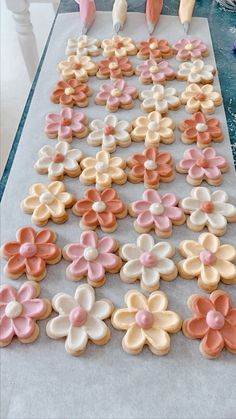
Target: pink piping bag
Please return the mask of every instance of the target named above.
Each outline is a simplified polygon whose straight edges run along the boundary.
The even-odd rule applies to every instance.
[[[146,3],[146,18],[147,26],[149,34],[152,34],[157,23],[159,19],[163,5],[163,0],[147,0]]]
[[[80,17],[82,24],[82,33],[85,34],[87,33],[89,29],[92,25],[94,21],[96,13],[96,8],[95,1],[93,0],[74,0],[79,4],[80,12]]]

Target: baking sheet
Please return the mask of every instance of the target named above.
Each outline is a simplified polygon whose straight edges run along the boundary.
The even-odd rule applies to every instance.
[[[9,347],[1,350],[2,405],[2,417],[7,419],[20,418],[54,419],[77,418],[89,419],[94,418],[232,418],[236,416],[235,393],[235,376],[236,372],[235,357],[225,350],[217,361],[205,360],[198,351],[198,341],[185,338],[181,333],[171,335],[171,351],[166,357],[153,356],[147,348],[138,356],[131,356],[122,351],[121,342],[124,333],[112,329],[112,340],[102,348],[89,343],[84,354],[76,359],[65,352],[63,339],[59,341],[49,339],[45,332],[46,321],[40,321],[40,336],[35,343],[28,345],[21,344],[15,340]],[[46,112],[59,112],[60,106],[50,103],[49,97],[55,83],[59,78],[56,68],[57,63],[65,58],[67,38],[79,36],[81,24],[77,13],[58,16],[31,105],[2,202],[2,217],[1,242],[14,239],[16,230],[22,226],[31,224],[30,216],[20,211],[20,201],[28,195],[30,185],[36,182],[49,182],[47,176],[37,174],[33,168],[39,148],[47,144],[55,145],[56,141],[48,139],[43,131]],[[186,305],[187,298],[195,292],[204,293],[198,289],[196,281],[186,281],[179,278],[172,282],[161,281],[160,289],[168,294],[169,308],[179,313],[183,319],[191,314]],[[68,262],[62,261],[57,265],[48,267],[48,276],[41,282],[42,296],[49,298],[62,291],[73,295],[78,284],[66,279],[65,272]],[[220,119],[225,137],[224,143],[214,145],[217,152],[223,155],[229,163],[230,171],[224,175],[223,189],[227,191],[232,202],[235,178],[230,145],[223,106],[217,108],[215,116]],[[96,290],[97,298],[108,297],[118,307],[124,307],[123,298],[129,288],[140,289],[140,284],[128,285],[120,281],[118,274],[107,274],[107,282],[103,287]],[[61,247],[80,238],[79,220],[69,209],[69,220],[63,225],[48,224],[58,235],[57,244]],[[154,36],[167,38],[171,44],[183,35],[182,28],[177,17],[161,16]],[[148,37],[143,13],[130,13],[123,33],[133,37],[137,42]],[[98,12],[96,20],[88,35],[101,39],[112,36],[111,12]],[[204,62],[215,63],[207,19],[194,17],[191,27],[191,36],[199,36],[209,45],[210,55]],[[128,217],[118,221],[118,230],[112,234],[120,243],[136,241],[138,235],[133,228],[134,219]],[[160,184],[159,192],[173,191],[181,198],[188,195],[192,187],[185,182],[185,175],[176,174],[176,179],[170,184]],[[115,186],[123,200],[128,203],[141,197],[144,189],[142,184],[134,185],[128,182],[122,186]],[[160,151],[169,151],[177,162],[187,147],[180,142],[180,133],[176,130],[176,140],[172,145],[160,145]],[[173,234],[169,241],[176,245],[183,239],[197,239],[198,235],[182,226],[173,228]],[[107,114],[105,107],[94,105],[94,95],[89,100],[89,107],[83,109],[90,120],[103,117]],[[78,198],[82,198],[84,187],[77,179],[65,178],[66,188]],[[129,111],[119,110],[117,114],[119,118],[132,120],[141,114],[140,101],[136,100],[134,109]],[[133,143],[126,149],[118,148],[114,154],[126,158],[135,152],[143,150],[144,144]],[[73,139],[73,146],[81,149],[85,154],[94,156],[99,149],[88,146],[85,139]],[[229,226],[221,242],[235,244],[236,224]],[[183,107],[176,112],[170,112],[169,116],[177,123],[187,116]],[[236,285],[226,286],[221,283],[219,288],[228,291],[236,304]],[[8,280],[2,273],[2,281],[19,287],[27,277],[22,277],[17,281]],[[139,84],[137,77],[127,78],[128,83],[136,85],[139,91],[148,88]],[[187,83],[173,81],[166,84],[183,91]],[[95,93],[102,82],[93,77],[89,82]],[[169,61],[176,70],[179,64],[174,58]],[[219,91],[219,81],[216,75],[214,86]],[[131,61],[136,64],[141,62],[135,57],[131,57]],[[175,260],[181,260],[177,252]],[[99,237],[104,234],[98,229]],[[101,60],[101,55],[94,60]]]

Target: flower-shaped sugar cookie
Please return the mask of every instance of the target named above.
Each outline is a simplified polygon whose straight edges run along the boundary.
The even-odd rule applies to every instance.
[[[220,106],[222,102],[222,98],[221,95],[213,90],[214,89],[211,84],[207,84],[201,87],[197,83],[193,83],[189,85],[181,95],[181,102],[186,105],[185,108],[187,112],[194,113],[198,111],[201,111],[208,114],[214,113],[215,109],[215,106]]]
[[[202,112],[198,112],[193,114],[191,118],[181,121],[179,128],[182,132],[181,139],[184,143],[189,144],[196,143],[198,147],[202,149],[211,145],[211,142],[220,142],[224,139],[220,125],[219,120],[215,118],[207,118]]]
[[[126,167],[126,162],[120,157],[111,157],[109,153],[105,151],[101,151],[97,153],[95,158],[89,157],[84,158],[81,162],[81,167],[83,170],[80,176],[81,183],[86,185],[90,185],[95,183],[96,189],[101,190],[111,186],[112,183],[121,184],[125,183],[127,179],[127,176],[123,169]]]
[[[95,293],[93,288],[86,284],[84,284],[77,287],[74,298],[64,293],[59,293],[54,296],[52,301],[52,305],[55,311],[58,312],[58,316],[55,317],[48,322],[46,328],[47,335],[53,339],[58,339],[66,337],[65,344],[66,352],[72,355],[80,355],[86,348],[88,340],[92,341],[95,345],[104,345],[110,340],[110,331],[104,321],[103,321],[111,316],[113,310],[113,306],[110,300],[107,299],[95,300]]]
[[[165,182],[171,182],[174,178],[174,173],[172,163],[172,157],[170,153],[164,152],[159,152],[155,147],[151,147],[144,150],[142,154],[137,153],[132,155],[127,162],[127,164],[130,169],[128,176],[129,181],[135,183],[144,182],[144,187],[158,189],[160,181]]]
[[[68,143],[60,141],[54,147],[47,145],[41,148],[38,153],[39,157],[37,161],[34,166],[35,169],[38,173],[43,174],[48,173],[49,180],[63,180],[65,174],[71,177],[75,177],[79,175],[81,171],[79,163],[83,156],[81,151],[78,149],[71,149],[71,147]]]
[[[185,221],[185,216],[183,210],[177,206],[178,202],[176,196],[172,193],[166,193],[162,196],[156,191],[149,189],[144,191],[142,199],[137,201],[132,202],[129,208],[129,214],[133,217],[137,217],[134,223],[135,230],[139,233],[146,233],[153,229],[154,229],[157,236],[164,238],[170,237],[172,233],[172,224],[177,225],[182,225]]]
[[[220,244],[219,238],[210,233],[203,233],[199,236],[198,241],[186,240],[180,242],[179,248],[180,254],[186,258],[178,263],[179,274],[185,279],[192,279],[196,277],[198,280],[198,286],[205,291],[210,292],[216,289],[220,280],[226,284],[236,284],[236,266],[232,262],[236,260],[236,248],[228,244]]]
[[[59,81],[56,85],[52,92],[51,96],[51,100],[53,103],[60,104],[65,107],[72,107],[75,105],[79,107],[86,107],[88,104],[88,97],[92,95],[92,91],[86,83],[81,83],[75,79],[71,79],[67,81]]]
[[[46,229],[37,232],[30,227],[22,227],[16,233],[16,240],[5,242],[1,247],[1,256],[8,261],[4,269],[6,276],[12,279],[17,279],[25,273],[29,280],[40,281],[46,276],[46,264],[55,264],[61,260],[61,249],[54,243],[56,240],[56,235],[52,230]]]
[[[192,62],[185,62],[180,64],[179,67],[177,74],[177,79],[180,80],[185,80],[189,82],[190,83],[199,83],[204,84],[213,83],[214,77],[215,71],[216,73],[214,66],[207,64],[206,64],[201,60],[199,59]]]
[[[124,244],[120,249],[119,253],[122,259],[126,261],[120,272],[120,276],[121,280],[127,283],[133,283],[140,278],[141,286],[144,290],[151,292],[159,288],[160,278],[167,281],[171,281],[175,279],[177,275],[177,269],[174,263],[170,258],[174,255],[175,251],[174,247],[170,243],[164,242],[155,243],[151,235],[147,234],[138,235],[137,244],[129,243]]]
[[[87,138],[88,145],[97,146],[102,145],[102,149],[110,153],[115,152],[117,144],[121,147],[128,147],[131,142],[130,133],[132,126],[130,122],[124,120],[120,120],[114,115],[108,115],[102,120],[96,119],[91,122],[90,127],[90,133]]]
[[[162,114],[167,114],[168,110],[174,110],[178,109],[181,105],[180,98],[178,97],[178,93],[175,88],[171,87],[166,88],[159,84],[155,84],[150,90],[145,90],[140,93],[140,100],[142,100],[141,109],[145,112],[150,112],[155,110],[160,112]]]
[[[228,196],[224,190],[217,190],[211,193],[209,189],[204,187],[196,187],[191,190],[190,196],[181,200],[180,205],[186,214],[190,214],[187,220],[187,226],[194,231],[200,231],[206,226],[210,232],[219,236],[224,235],[226,231],[227,222],[236,222],[236,207],[228,202]]]
[[[175,77],[175,73],[174,71],[167,61],[161,61],[158,65],[154,59],[150,59],[144,62],[144,63],[137,66],[135,71],[136,73],[139,77],[139,81],[144,84],[151,84],[151,83],[155,84],[159,83],[164,85],[167,80],[173,80]]]
[[[111,80],[123,78],[123,77],[128,76],[128,77],[133,75],[134,71],[132,64],[126,56],[124,57],[117,58],[117,57],[113,55],[101,60],[98,64],[98,68],[97,77],[100,79],[106,79],[110,78]]]
[[[17,290],[13,287],[5,284],[0,287],[0,305],[1,309],[0,314],[0,347],[4,347],[10,344],[14,336],[22,343],[31,343],[36,340],[39,334],[39,328],[36,322],[38,320],[46,319],[51,313],[51,303],[46,299],[37,298],[40,293],[40,286],[35,282],[29,281],[25,283]]]
[[[47,185],[41,183],[37,183],[32,185],[29,191],[30,195],[23,200],[21,204],[21,207],[24,212],[28,214],[32,214],[31,221],[32,219],[32,223],[38,226],[43,226],[47,224],[50,219],[55,223],[58,224],[64,223],[68,217],[66,210],[66,208],[71,208],[76,200],[73,195],[65,191],[65,187],[63,183],[59,181],[55,181]]]
[[[69,107],[65,107],[58,113],[48,113],[46,116],[45,132],[49,138],[58,138],[58,140],[63,141],[71,142],[73,136],[78,138],[82,138],[86,136],[88,132],[87,123],[87,117],[81,112],[75,111]]]
[[[92,76],[96,74],[97,70],[97,64],[93,62],[89,56],[81,56],[81,57],[74,55],[72,55],[67,58],[67,60],[62,61],[57,65],[58,70],[61,74],[62,79],[66,81],[74,78],[78,80],[80,82],[87,82],[89,78],[89,76]]]
[[[201,39],[196,38],[190,41],[190,40],[186,38],[182,38],[173,45],[173,50],[176,55],[176,59],[180,61],[192,60],[193,61],[202,57],[205,57],[209,55],[209,52],[207,47],[205,43],[203,43]]]
[[[225,292],[220,290],[216,290],[210,295],[209,299],[202,295],[197,295],[197,294],[190,296],[187,302],[188,306],[193,313],[193,317],[184,321],[182,329],[185,336],[194,339],[201,339],[199,349],[202,355],[207,358],[214,359],[218,357],[224,348],[235,355],[236,351],[236,308],[232,308],[232,302],[229,295]]]
[[[147,298],[141,293],[134,290],[129,290],[125,296],[125,301],[127,308],[115,310],[112,316],[112,325],[119,330],[126,330],[126,333],[122,341],[122,346],[125,351],[133,355],[141,352],[145,344],[148,345],[149,349],[156,355],[164,355],[168,353],[170,349],[170,338],[168,333],[173,333],[178,332],[181,328],[182,321],[178,314],[172,311],[167,310],[168,300],[165,294],[160,291],[155,291]]]
[[[195,148],[190,148],[184,151],[184,155],[176,167],[176,170],[180,173],[187,173],[187,182],[194,186],[200,185],[202,182],[204,180],[211,185],[215,186],[219,185],[222,181],[222,173],[228,170],[228,166],[225,158],[220,155],[217,155],[215,150],[211,146],[202,150],[199,150]]]
[[[135,55],[137,51],[137,49],[131,38],[126,36],[124,37],[118,35],[114,35],[112,38],[108,39],[104,39],[101,44],[101,46],[103,50],[103,54],[106,58],[107,57],[114,55],[117,57],[123,57],[129,55]]]
[[[79,243],[72,243],[65,246],[63,250],[63,257],[67,260],[72,262],[68,267],[66,271],[67,277],[71,280],[78,281],[85,277],[86,277],[89,284],[94,287],[100,287],[106,282],[105,272],[114,273],[119,272],[122,262],[119,256],[115,254],[118,248],[118,243],[111,237],[105,236],[100,239],[94,231],[86,231],[81,234]]]
[[[97,39],[90,37],[86,35],[82,35],[76,39],[72,38],[69,38],[67,44],[66,51],[66,55],[70,56],[70,55],[85,56],[89,55],[90,56],[96,56],[100,54],[100,43]]]
[[[112,232],[116,230],[117,226],[116,219],[124,218],[127,214],[127,210],[126,206],[123,201],[121,201],[118,194],[113,188],[108,188],[103,191],[99,192],[95,189],[90,189],[86,190],[84,194],[84,198],[77,201],[72,210],[75,215],[82,217],[80,224],[80,228],[88,230],[88,229],[95,230],[99,225],[104,232]]]
[[[143,41],[137,44],[139,50],[137,56],[140,59],[151,59],[156,61],[160,61],[164,58],[170,58],[172,55],[172,49],[167,40],[163,39],[158,40],[158,39],[154,37],[150,37],[147,41]]]
[[[123,79],[119,79],[114,82],[109,84],[104,82],[100,87],[100,91],[95,97],[95,103],[99,105],[106,105],[106,109],[110,112],[117,112],[118,108],[127,109],[131,109],[133,106],[133,101],[138,95],[136,88],[127,84]]]
[[[164,117],[157,111],[153,111],[147,116],[141,116],[135,119],[133,122],[134,129],[131,133],[132,140],[137,142],[145,140],[145,147],[158,147],[161,142],[165,144],[169,144],[173,142],[175,138],[174,135],[173,130],[175,127],[175,125],[171,118]]]

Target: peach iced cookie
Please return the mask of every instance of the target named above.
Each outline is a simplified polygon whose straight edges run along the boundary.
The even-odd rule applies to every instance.
[[[182,133],[181,138],[182,142],[186,144],[191,144],[196,143],[197,146],[202,149],[209,146],[214,142],[218,143],[219,142],[223,141],[224,136],[220,126],[220,121],[216,118],[207,118],[202,112],[198,112],[193,114],[191,118],[185,119],[180,122],[179,128]]]
[[[131,38],[126,36],[124,37],[117,35],[113,35],[113,37],[108,39],[104,39],[101,44],[101,46],[103,50],[103,54],[106,58],[107,57],[115,55],[117,57],[124,57],[130,55],[136,55],[137,50],[136,46]]]
[[[134,99],[138,97],[138,93],[135,87],[127,84],[123,79],[119,79],[112,83],[104,83],[100,85],[100,89],[99,93],[95,97],[95,103],[98,105],[106,105],[107,112],[116,112],[119,108],[126,109],[131,109],[134,105]]]
[[[16,233],[16,240],[5,242],[1,247],[1,256],[8,261],[4,268],[4,272],[6,276],[12,279],[17,279],[25,273],[29,280],[40,281],[46,276],[46,264],[55,264],[59,262],[61,258],[61,250],[55,243],[56,239],[56,235],[52,230],[46,229],[36,231],[30,227],[22,227]]]
[[[133,75],[134,73],[134,69],[131,62],[129,60],[126,56],[117,58],[114,54],[102,60],[98,63],[98,70],[97,74],[96,74],[99,79],[109,79],[113,80],[120,79],[124,77],[129,77]]]
[[[222,105],[222,99],[221,94],[213,90],[215,88],[210,84],[206,84],[201,87],[197,83],[193,83],[188,85],[184,92],[181,95],[181,102],[186,105],[185,110],[190,113],[194,113],[200,111],[207,114],[211,114],[215,112],[215,107]]]
[[[36,283],[32,281],[28,281],[22,285],[18,290],[12,286],[4,284],[0,288],[0,305],[1,309],[0,316],[0,347],[4,347],[10,345],[14,336],[22,343],[31,343],[37,339],[39,334],[39,328],[37,324],[37,320],[42,320],[48,317],[51,312],[51,303],[46,299],[37,298],[40,293],[40,286]]]
[[[88,122],[87,117],[81,112],[75,111],[69,107],[65,107],[58,113],[48,113],[46,116],[45,132],[49,138],[56,138],[61,141],[65,141],[70,143],[72,141],[72,137],[82,138],[86,136],[88,132],[87,124]]]
[[[170,144],[174,141],[175,137],[173,132],[175,125],[172,119],[168,117],[163,117],[158,111],[154,111],[145,116],[141,116],[137,118],[133,121],[133,131],[131,132],[131,136],[132,140],[136,142],[145,141],[145,147],[158,147],[162,143],[166,144]]]
[[[147,345],[152,353],[156,355],[164,355],[168,353],[170,349],[170,338],[169,333],[173,333],[177,332],[181,329],[182,321],[178,314],[172,311],[167,310],[168,302],[167,296],[162,291],[155,291],[147,298],[141,293],[134,290],[129,290],[125,296],[125,301],[127,308],[115,310],[112,316],[112,325],[117,329],[126,331],[122,341],[122,346],[125,352],[134,355],[140,353],[143,349],[144,345]]]
[[[168,41],[164,39],[160,39],[160,40],[154,37],[149,37],[146,41],[142,41],[138,43],[138,52],[137,57],[140,59],[144,60],[151,59],[157,61],[157,62],[163,60],[161,59],[169,58],[173,55],[171,46],[169,45]]]
[[[236,251],[235,247],[229,244],[221,244],[219,238],[210,233],[203,233],[199,236],[198,241],[190,240],[185,240],[180,242],[179,251],[182,256],[186,258],[178,263],[178,267],[179,275],[187,280],[197,278],[199,288],[210,293],[217,288],[220,280],[226,284],[231,285],[236,283],[236,268],[235,264],[236,256]]]
[[[86,107],[88,104],[88,97],[92,95],[92,91],[86,83],[82,83],[75,79],[71,79],[67,81],[61,81],[63,80],[58,81],[52,92],[51,97],[51,101],[56,104],[60,104],[64,107],[71,107],[75,106],[82,107]]]
[[[111,301],[107,299],[103,299],[96,301],[94,289],[86,284],[84,284],[77,287],[74,297],[62,292],[55,295],[52,300],[53,309],[59,314],[47,323],[46,330],[49,337],[53,339],[58,339],[65,338],[65,349],[68,354],[77,356],[81,354],[86,348],[88,341],[90,341],[96,345],[105,345],[110,339],[110,331],[104,320],[109,318],[112,314],[113,308]]]
[[[57,67],[61,75],[62,79],[66,81],[74,78],[80,82],[84,83],[88,81],[89,76],[94,76],[96,73],[98,68],[96,63],[93,62],[89,56],[82,56],[80,57],[75,55],[71,55],[65,60],[60,62]]]

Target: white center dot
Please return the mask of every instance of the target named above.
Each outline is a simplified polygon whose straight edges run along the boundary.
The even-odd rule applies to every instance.
[[[106,204],[102,201],[97,201],[93,203],[92,208],[95,212],[100,213],[104,212],[106,208]]]
[[[163,214],[164,210],[164,208],[162,204],[158,203],[154,203],[150,205],[149,211],[150,211],[152,215],[159,215]]]
[[[95,168],[98,173],[103,173],[106,169],[107,171],[108,166],[105,162],[97,162],[95,166]]]
[[[84,258],[88,261],[94,261],[98,256],[98,252],[96,248],[90,247],[88,247],[84,249]]]
[[[160,129],[160,124],[156,123],[158,122],[151,121],[148,125],[148,130],[155,131],[159,131]]]
[[[196,130],[199,132],[203,132],[207,131],[208,127],[206,124],[202,123],[198,123],[197,125],[196,123]]]
[[[19,317],[22,311],[22,306],[19,302],[15,301],[10,301],[6,306],[5,311],[5,315],[9,318],[13,319]]]
[[[144,164],[144,167],[149,170],[155,170],[157,166],[155,162],[156,161],[150,160],[146,160]]]
[[[40,203],[47,204],[51,204],[54,200],[55,199],[54,194],[53,196],[50,192],[46,192],[42,194],[39,199],[40,201]]]

